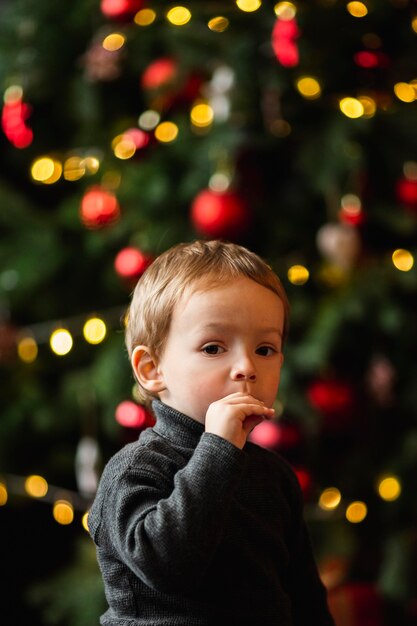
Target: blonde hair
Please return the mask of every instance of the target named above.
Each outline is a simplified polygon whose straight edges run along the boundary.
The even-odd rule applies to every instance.
[[[163,353],[174,309],[186,289],[192,286],[209,289],[243,276],[251,279],[274,292],[281,299],[284,309],[283,342],[288,333],[289,302],[280,280],[273,270],[255,253],[239,245],[218,240],[208,241],[199,240],[189,243],[181,243],[169,249],[156,258],[140,278],[134,290],[126,318],[125,342],[130,358],[136,346],[147,345],[156,361]],[[149,393],[140,387],[140,392],[146,402],[152,398]]]

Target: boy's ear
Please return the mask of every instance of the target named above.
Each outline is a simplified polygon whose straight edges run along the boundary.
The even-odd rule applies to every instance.
[[[147,346],[139,345],[133,351],[131,359],[131,363],[136,377],[142,387],[151,393],[157,394],[165,389],[165,385],[155,359],[152,355],[150,350]]]

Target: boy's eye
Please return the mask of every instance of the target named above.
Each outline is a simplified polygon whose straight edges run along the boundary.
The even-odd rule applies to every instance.
[[[216,344],[211,344],[204,346],[202,349],[203,352],[210,355],[216,355],[222,353],[220,352],[224,352],[224,348]]]
[[[275,353],[277,352],[277,350],[271,346],[260,346],[256,351],[256,353],[262,356],[270,356]]]

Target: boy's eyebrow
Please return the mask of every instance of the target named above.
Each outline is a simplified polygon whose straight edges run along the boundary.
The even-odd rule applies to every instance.
[[[219,331],[222,330],[228,330],[234,326],[231,324],[220,322],[209,322],[205,324],[199,329],[204,331],[211,330]],[[275,333],[282,337],[282,333],[281,329],[275,326],[269,326],[259,329],[264,333]]]

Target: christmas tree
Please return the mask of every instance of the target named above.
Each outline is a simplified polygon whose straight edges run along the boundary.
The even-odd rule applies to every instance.
[[[414,494],[417,477],[417,337],[413,337],[417,299],[417,272],[413,265],[417,247],[417,8],[411,0],[274,2],[255,0],[188,2],[184,5],[138,0],[76,0],[72,4],[46,1],[16,0],[0,4],[0,74],[3,97],[0,142],[0,355],[2,406],[0,425],[0,511],[3,579],[0,611],[13,623],[87,626],[96,623],[106,604],[86,516],[104,462],[152,422],[152,416],[139,404],[123,340],[124,316],[134,284],[153,258],[173,244],[198,238],[221,238],[244,244],[266,259],[281,277],[291,302],[291,319],[276,420],[253,431],[253,440],[282,454],[294,467],[305,495],[305,515],[337,625],[409,625],[417,623],[417,501]]]

